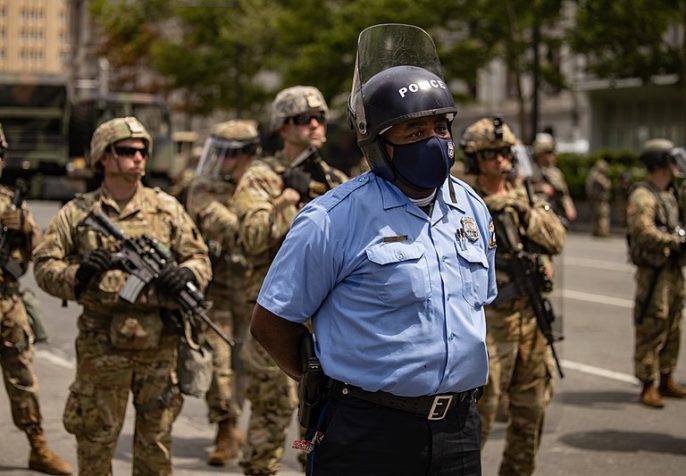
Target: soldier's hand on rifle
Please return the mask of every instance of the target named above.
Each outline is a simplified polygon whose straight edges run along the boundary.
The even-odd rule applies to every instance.
[[[192,282],[195,283],[195,275],[188,267],[169,267],[163,270],[155,282],[155,286],[158,296],[169,299],[174,299],[185,289],[188,282]]]
[[[86,288],[94,277],[112,268],[113,262],[112,254],[108,251],[104,249],[97,249],[89,252],[80,264],[75,276],[76,279],[75,290],[76,297],[78,297]]]
[[[26,218],[26,214],[23,210],[15,208],[7,208],[0,217],[0,224],[8,230],[19,232],[24,234],[28,234],[32,232],[31,225]]]
[[[309,196],[309,190],[311,178],[310,174],[301,170],[292,168],[286,170],[283,175],[284,187],[287,188],[291,188],[297,191],[303,199]]]

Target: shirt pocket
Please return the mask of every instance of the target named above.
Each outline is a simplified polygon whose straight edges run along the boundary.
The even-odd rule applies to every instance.
[[[371,275],[372,287],[377,290],[377,294],[382,301],[397,306],[401,306],[424,301],[430,297],[430,289],[427,264],[424,255],[424,249],[419,243],[399,243],[382,243],[370,246],[366,250],[367,257],[372,264]]]
[[[489,278],[488,274],[489,264],[484,250],[475,244],[468,242],[463,246],[456,242],[456,247],[459,264],[460,273],[462,278],[462,291],[464,299],[471,305],[476,307],[480,307],[484,305],[488,296],[488,288]]]

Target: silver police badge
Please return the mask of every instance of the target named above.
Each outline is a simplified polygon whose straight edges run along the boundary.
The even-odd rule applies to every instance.
[[[476,241],[479,237],[479,232],[478,227],[474,218],[466,216],[461,219],[462,227],[464,231],[464,235],[472,242]]]

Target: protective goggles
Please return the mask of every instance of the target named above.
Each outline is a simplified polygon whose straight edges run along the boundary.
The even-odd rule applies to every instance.
[[[319,124],[325,124],[326,120],[326,115],[324,111],[320,111],[315,113],[304,113],[289,117],[288,119],[292,124],[301,126],[305,125],[309,125],[313,119],[316,119]]]
[[[499,156],[508,159],[512,159],[513,155],[512,149],[509,145],[505,147],[498,148],[492,149],[484,149],[478,152],[478,156],[483,160],[489,161],[495,159]]]
[[[236,157],[240,155],[256,155],[260,144],[252,143],[253,144],[248,144],[238,148],[227,148],[221,151],[223,158],[232,158]]]
[[[149,153],[148,148],[142,148],[123,146],[113,146],[112,149],[115,155],[119,157],[134,157],[137,152],[141,154],[144,159],[148,157]]]

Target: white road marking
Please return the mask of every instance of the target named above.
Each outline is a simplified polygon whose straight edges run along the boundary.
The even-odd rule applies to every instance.
[[[52,352],[48,350],[39,349],[35,351],[35,356],[42,359],[46,360],[58,366],[69,369],[75,369],[75,364],[74,362]]]
[[[620,263],[612,261],[584,258],[568,256],[564,256],[563,261],[565,266],[572,266],[589,268],[603,270],[625,272],[632,272],[635,268],[634,266],[628,263]]]
[[[570,369],[597,376],[609,379],[632,384],[637,386],[640,384],[638,379],[631,375],[619,372],[611,371],[606,369],[563,359],[561,362],[563,369]]]
[[[562,292],[564,298],[576,300],[619,307],[630,309],[633,309],[634,305],[634,301],[631,299],[617,298],[604,295],[583,292],[565,289]]]

